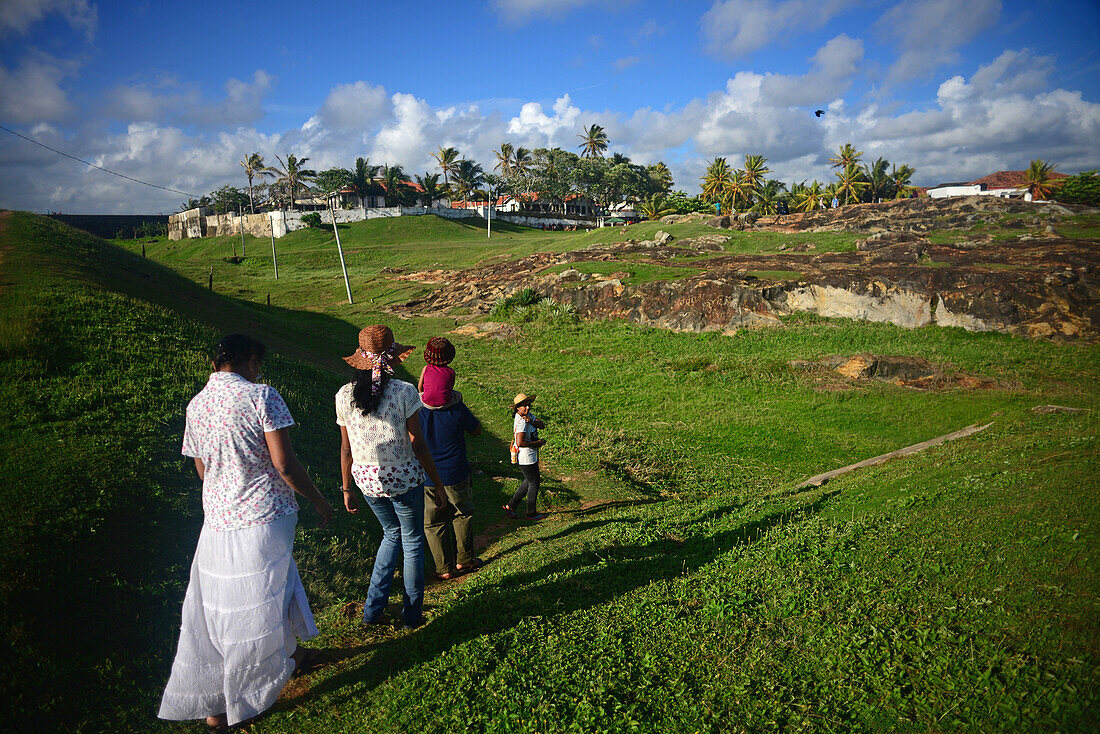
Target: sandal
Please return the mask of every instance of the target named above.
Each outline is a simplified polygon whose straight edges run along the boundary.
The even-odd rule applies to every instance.
[[[435,574],[436,578],[441,581],[448,581],[453,580],[459,577],[462,573],[462,569],[458,568],[456,572],[452,574],[448,572]]]
[[[502,506],[503,511],[508,517],[512,519],[516,519],[516,515],[514,510],[506,504]]]
[[[482,568],[486,563],[480,558],[474,558],[467,566],[457,566],[458,570],[463,574],[476,572]]]

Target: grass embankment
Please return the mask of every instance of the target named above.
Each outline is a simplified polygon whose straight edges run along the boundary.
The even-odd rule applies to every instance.
[[[505,342],[457,338],[459,387],[489,431],[472,442],[479,531],[489,526],[488,568],[464,581],[430,590],[430,625],[410,635],[361,630],[341,605],[364,594],[376,523],[340,514],[332,530],[302,529],[295,551],[323,633],[328,665],[295,685],[255,731],[639,730],[1079,729],[1093,719],[1098,671],[1096,608],[1098,349],[932,327],[910,331],[887,325],[798,317],[778,329],[723,336],[672,333],[617,323],[534,322]],[[378,247],[376,260],[351,266],[359,304],[341,303],[336,261],[287,261],[278,284],[254,262],[225,267],[213,293],[148,262],[34,217],[16,215],[1,241],[6,323],[3,358],[5,415],[31,416],[4,429],[9,512],[36,512],[34,525],[10,515],[3,605],[17,667],[38,677],[17,682],[22,712],[38,710],[76,730],[148,729],[170,661],[186,569],[201,520],[196,479],[178,454],[183,406],[205,379],[205,350],[226,321],[247,317],[252,331],[327,366],[349,351],[357,327],[376,319],[392,323],[402,341],[419,345],[449,325],[424,318],[401,323],[372,311],[371,299],[392,286],[381,268],[432,257],[430,245]],[[919,355],[998,382],[995,390],[922,392],[881,384],[859,385],[792,371],[787,361],[862,351]],[[276,354],[264,370],[300,422],[293,435],[300,454],[333,501],[337,457],[330,402],[340,375]],[[539,393],[538,410],[548,421],[543,485],[554,514],[540,526],[502,522],[497,509],[518,481],[507,460],[508,400],[519,390]],[[798,479],[996,416],[986,433],[797,494],[787,491]],[[200,283],[213,258],[197,250],[186,259],[155,253]],[[288,310],[267,310],[220,294],[260,288]],[[1088,407],[1088,414],[1036,416],[1028,409],[1039,402]],[[63,283],[50,273],[76,258],[69,270],[100,273],[81,285]],[[46,639],[63,614],[84,624],[62,640]],[[147,303],[179,300],[197,321]],[[292,285],[298,268],[316,279],[313,289]],[[510,244],[533,251],[555,239]],[[27,565],[35,571],[19,578],[6,572]],[[41,478],[55,492],[33,492]]]

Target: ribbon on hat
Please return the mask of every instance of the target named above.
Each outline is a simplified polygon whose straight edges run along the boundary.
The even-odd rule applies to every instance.
[[[392,367],[389,362],[393,358],[395,351],[396,343],[391,343],[389,347],[381,352],[377,353],[369,352],[362,348],[359,351],[362,356],[371,362],[372,366],[372,395],[377,396],[380,392],[382,387],[381,382],[383,372],[391,376],[394,374]]]

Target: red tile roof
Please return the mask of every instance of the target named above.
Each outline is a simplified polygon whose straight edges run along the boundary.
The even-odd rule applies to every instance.
[[[1000,171],[970,182],[971,185],[981,185],[988,189],[1017,188],[1024,188],[1027,184],[1026,171]],[[1067,177],[1069,175],[1059,172],[1051,172],[1049,175],[1051,179],[1058,179]]]

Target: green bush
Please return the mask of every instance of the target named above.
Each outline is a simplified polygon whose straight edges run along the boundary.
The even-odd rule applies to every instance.
[[[311,212],[303,215],[302,222],[312,228],[322,228],[326,225],[322,221],[319,213]]]
[[[1097,176],[1097,170],[1089,170],[1061,180],[1060,184],[1053,190],[1052,197],[1055,201],[1066,203],[1100,206],[1100,176]]]

